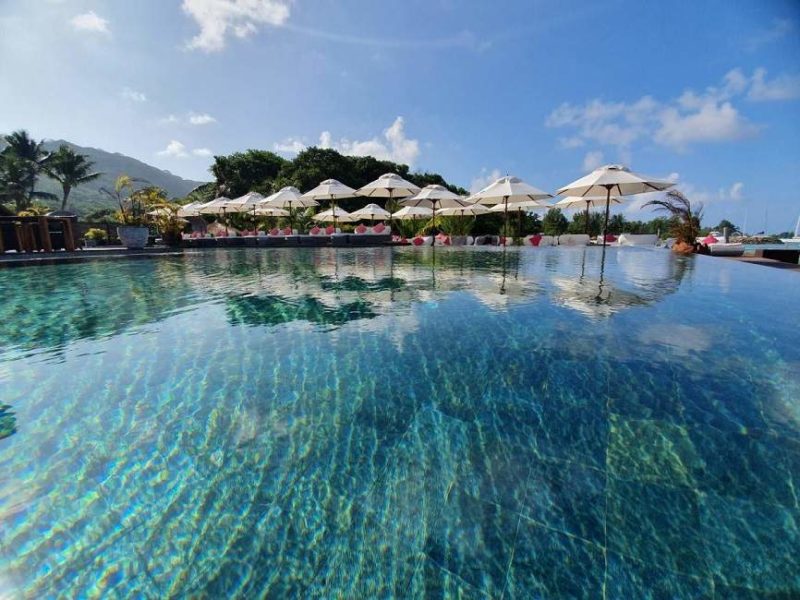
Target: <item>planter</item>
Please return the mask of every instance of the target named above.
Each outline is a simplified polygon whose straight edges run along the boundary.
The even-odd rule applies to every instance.
[[[679,241],[672,245],[672,252],[683,255],[688,255],[694,253],[694,248],[691,244],[681,241]]]
[[[86,247],[95,247],[99,244],[97,244],[97,240],[93,239],[85,239],[84,242]]]
[[[143,226],[119,226],[117,229],[117,233],[123,246],[129,249],[141,249],[145,247],[148,241],[149,229]]]
[[[164,244],[169,247],[176,247],[180,246],[182,241],[182,237],[181,232],[164,232],[161,237]]]

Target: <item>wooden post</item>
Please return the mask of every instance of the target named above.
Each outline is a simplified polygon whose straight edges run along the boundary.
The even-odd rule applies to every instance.
[[[2,225],[0,225],[0,254],[3,254],[5,251],[3,236]]]
[[[25,234],[23,228],[22,223],[16,222],[14,226],[17,242],[18,252],[26,252],[26,243]]]
[[[72,226],[71,220],[67,218],[61,219],[63,227],[64,241],[64,249],[70,252],[75,251],[75,243]]]
[[[48,218],[45,216],[40,216],[38,222],[39,220],[39,227],[42,250],[49,253],[53,252],[52,242],[50,235]]]

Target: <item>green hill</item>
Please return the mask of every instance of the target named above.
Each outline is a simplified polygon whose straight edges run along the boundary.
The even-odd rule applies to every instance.
[[[95,170],[104,174],[97,180],[74,188],[69,197],[69,208],[81,215],[104,208],[116,208],[113,201],[99,190],[104,187],[112,190],[117,175],[124,174],[146,181],[150,184],[164,189],[170,197],[183,197],[204,182],[188,180],[125,155],[89,147],[84,147],[62,140],[48,140],[44,145],[47,151],[54,151],[62,144],[66,144],[77,152],[88,156],[95,164]],[[60,199],[61,195],[60,184],[43,176],[37,180],[37,189],[56,194]],[[60,207],[60,201],[45,203],[54,207]]]

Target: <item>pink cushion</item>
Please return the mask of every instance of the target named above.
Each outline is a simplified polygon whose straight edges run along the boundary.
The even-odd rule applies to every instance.
[[[355,229],[355,232],[359,234],[363,234],[366,233],[367,229],[363,224],[359,224]]]
[[[321,231],[321,230],[318,226],[314,226],[310,231],[310,234],[313,235],[318,235]]]
[[[273,228],[269,230],[269,235],[278,235],[279,233],[279,229],[277,228]]]
[[[289,227],[287,227],[283,229],[281,233],[285,235],[292,235],[292,229]]]
[[[412,241],[413,245],[418,246],[422,245],[424,244],[424,240],[422,237],[416,236]]]
[[[617,238],[615,235],[611,234],[606,234],[605,237],[605,241],[608,242],[613,242],[617,240]]]
[[[336,231],[334,226],[330,225],[325,228],[325,231],[326,235],[331,235],[335,233],[335,231]]]
[[[709,235],[703,239],[702,242],[707,245],[709,244],[713,244],[718,243],[719,240],[714,236],[713,235]]]
[[[377,234],[381,233],[385,230],[385,226],[383,223],[379,223],[373,227],[373,233]]]
[[[539,234],[534,234],[530,239],[530,241],[531,245],[539,247],[538,246],[540,245],[543,236]]]

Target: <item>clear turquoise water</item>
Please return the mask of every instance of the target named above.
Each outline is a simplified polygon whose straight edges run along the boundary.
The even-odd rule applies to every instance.
[[[88,597],[479,598],[797,597],[800,593],[800,275],[708,257],[676,258],[669,253],[633,248],[609,248],[600,282],[600,248],[519,250],[411,249],[240,249],[176,257],[0,270],[0,401],[14,406],[18,432],[0,441],[0,598]]]

